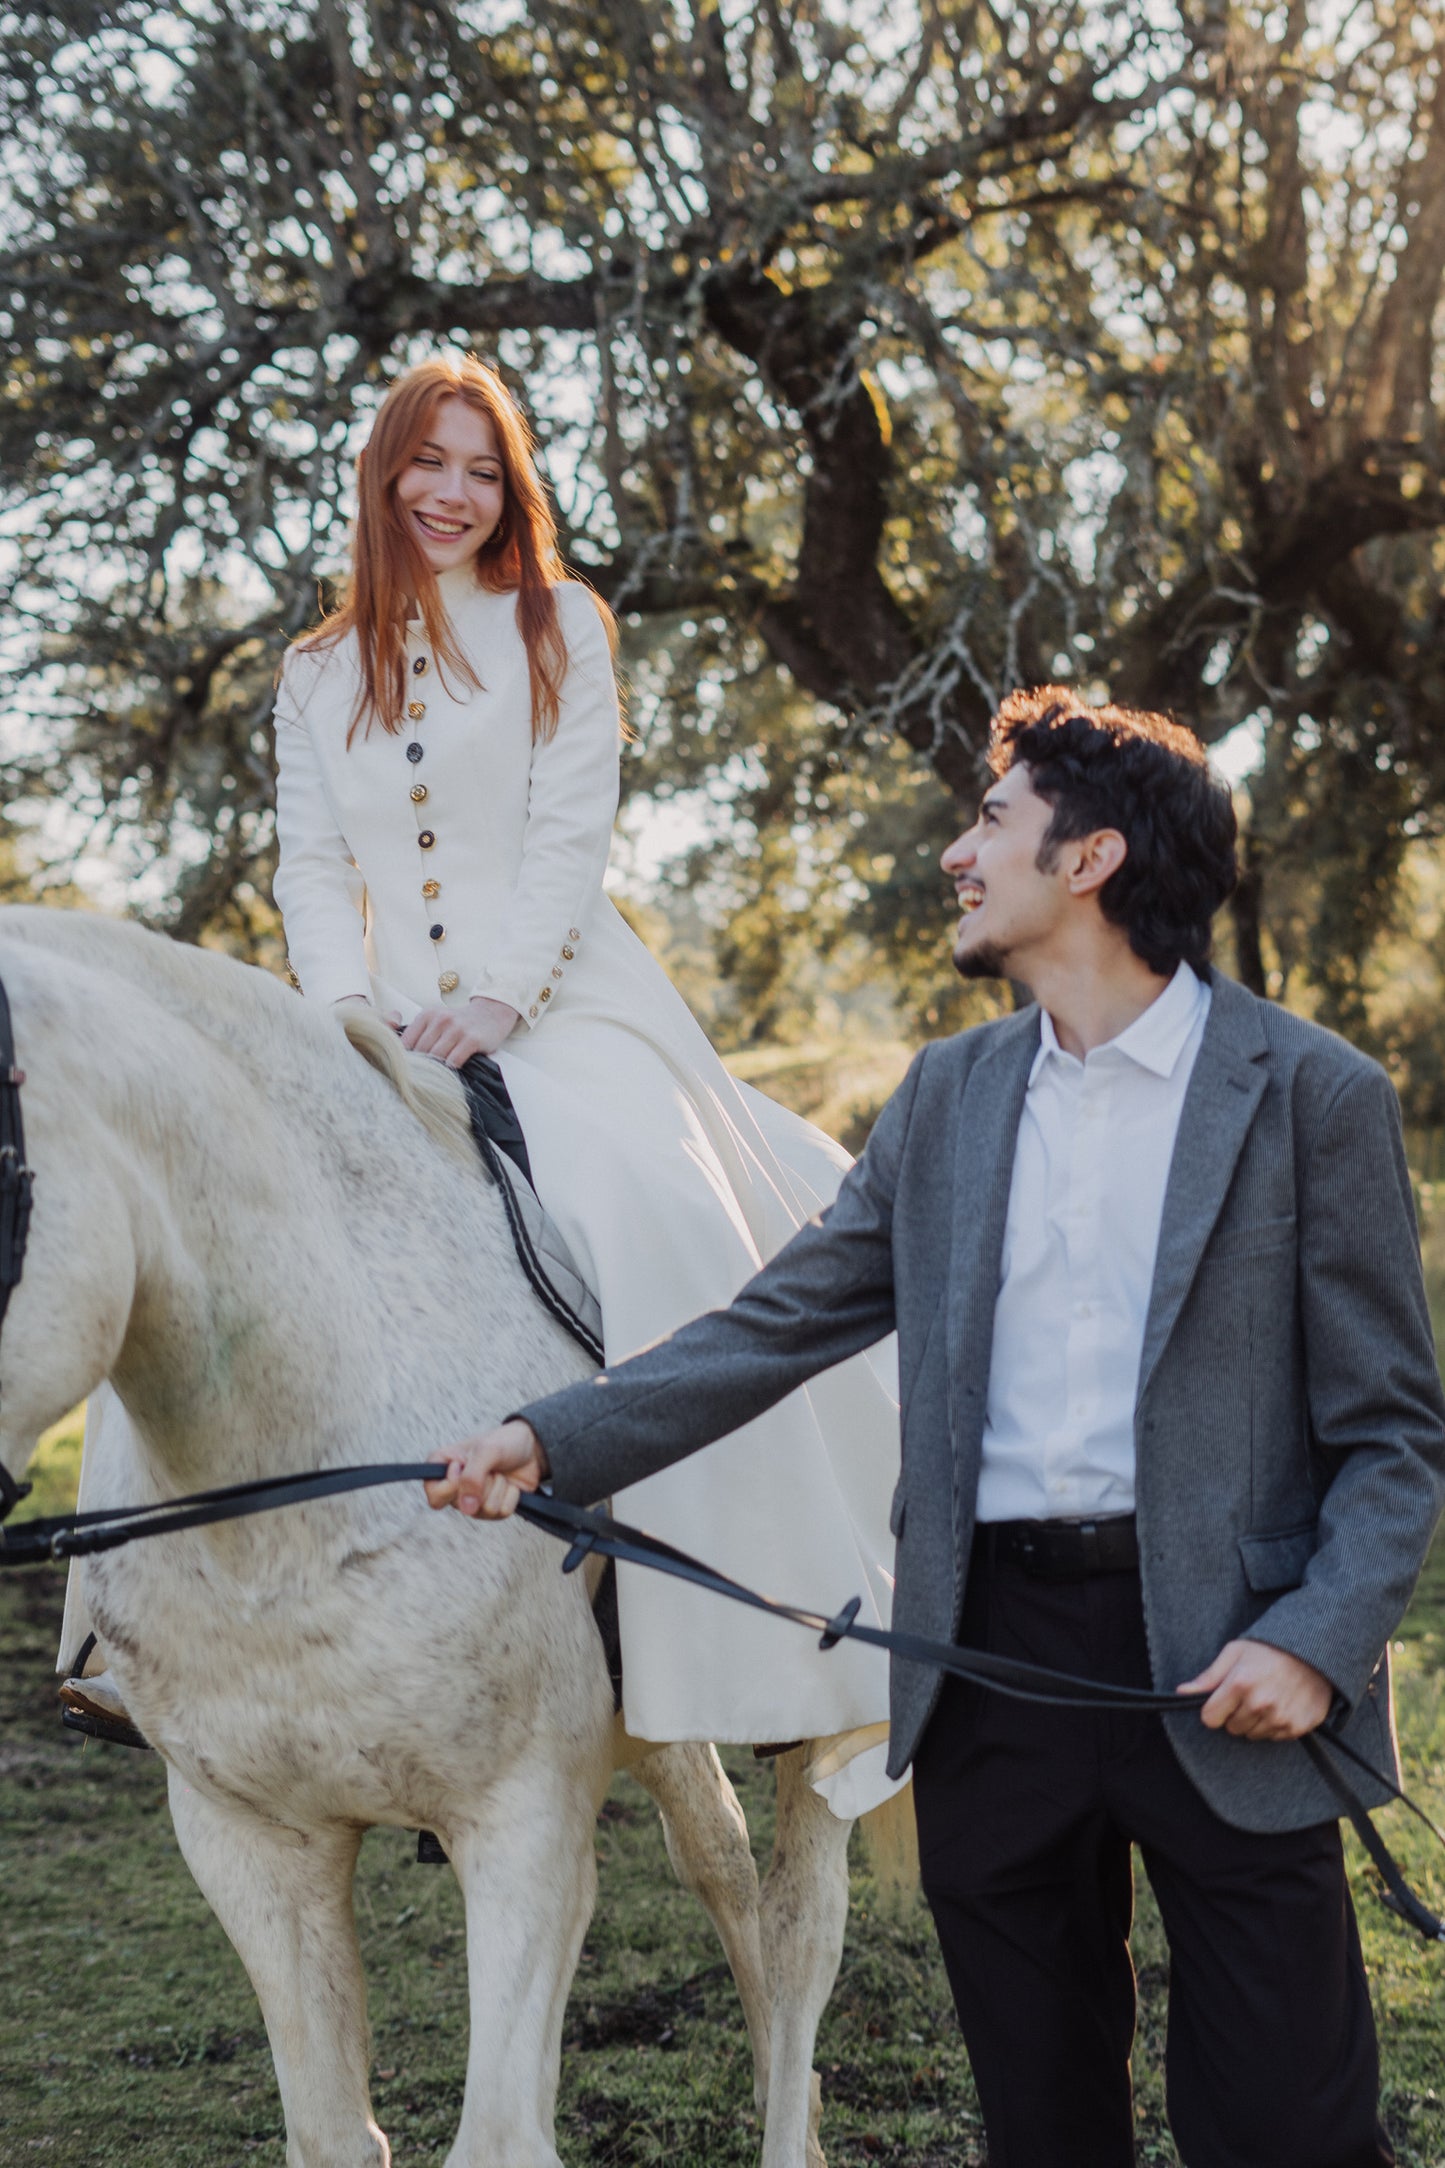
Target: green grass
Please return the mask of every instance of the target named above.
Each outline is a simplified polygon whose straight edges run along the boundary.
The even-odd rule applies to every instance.
[[[24,1517],[46,1517],[69,1510],[75,1505],[84,1435],[84,1412],[82,1408],[73,1411],[42,1437],[25,1471],[26,1478],[32,1486],[32,1492],[23,1509]]]
[[[242,1969],[178,1857],[156,1758],[76,1741],[54,1721],[52,1671],[64,1583],[59,1570],[0,1574],[0,1803],[5,1895],[0,1932],[0,2163],[53,2168],[224,2168],[284,2162],[279,2105],[257,2008]],[[671,1880],[652,1807],[631,1780],[618,1778],[597,1828],[602,1893],[569,2010],[558,2142],[570,2167],[667,2163],[669,2168],[754,2168],[760,2144],[741,2018],[708,1922]],[[859,1864],[843,1968],[820,2038],[825,2143],[833,2166],[893,2161],[921,2168],[966,2168],[983,2160],[976,2104],[926,1914],[881,1900]],[[400,2167],[445,2155],[459,2114],[467,2030],[461,1903],[450,1871],[417,1867],[401,1832],[372,1832],[363,1848],[356,1907],[372,1997],[376,2108]],[[1445,2168],[1445,1951],[1424,1949],[1381,1910],[1359,1857],[1352,1866],[1382,2036],[1386,2112],[1404,2168]],[[1410,1784],[1438,1816],[1445,1816],[1445,1552],[1432,1564],[1401,1640],[1399,1700]],[[1136,2064],[1140,2161],[1178,2168],[1163,2118],[1164,1945],[1143,1881],[1135,1947],[1142,1992]],[[1445,1858],[1399,1808],[1384,1818],[1389,1838],[1429,1900],[1445,1907]],[[769,1837],[770,1781],[745,1756],[729,1756],[760,1845]]]

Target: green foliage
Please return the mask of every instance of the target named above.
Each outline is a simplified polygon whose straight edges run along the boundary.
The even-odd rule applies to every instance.
[[[4,18],[8,299],[0,316],[0,447],[8,479],[0,599],[14,625],[11,793],[54,793],[150,880],[136,893],[168,925],[272,957],[269,697],[275,659],[343,565],[349,458],[390,375],[443,340],[493,352],[530,401],[574,558],[622,613],[642,744],[629,778],[639,792],[708,787],[718,803],[718,864],[677,869],[684,890],[713,885],[737,925],[719,959],[740,1038],[786,1028],[798,951],[861,939],[930,1029],[958,1019],[912,968],[936,921],[927,863],[975,783],[989,710],[1011,684],[1053,678],[1183,710],[1212,739],[1253,718],[1266,744],[1234,951],[1251,984],[1290,980],[1337,1023],[1359,1026],[1372,950],[1390,929],[1405,842],[1433,832],[1442,798],[1441,535],[1445,512],[1435,330],[1445,269],[1445,32],[1428,10],[1307,0],[1105,9],[1041,0],[1002,10],[940,0],[910,15],[875,0],[696,10],[657,0],[602,14],[576,0],[482,7],[477,0],[267,0],[158,13],[148,0],[48,0]]]

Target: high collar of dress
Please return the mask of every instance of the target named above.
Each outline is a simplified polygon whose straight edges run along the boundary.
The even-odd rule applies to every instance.
[[[1182,960],[1165,988],[1126,1029],[1100,1047],[1092,1049],[1086,1060],[1122,1056],[1162,1079],[1172,1075],[1208,997],[1208,988]],[[1029,1084],[1031,1088],[1051,1058],[1082,1068],[1083,1064],[1060,1046],[1052,1018],[1045,1009],[1040,1017],[1040,1044],[1030,1071]]]
[[[449,618],[455,621],[459,612],[486,592],[479,586],[472,566],[468,564],[443,571],[436,576],[436,583],[443,606]],[[414,608],[406,622],[408,632],[424,631],[424,621]]]

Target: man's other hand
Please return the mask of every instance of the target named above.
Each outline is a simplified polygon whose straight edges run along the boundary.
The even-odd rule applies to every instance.
[[[446,1478],[423,1484],[432,1508],[454,1505],[465,1515],[503,1520],[514,1512],[521,1491],[535,1491],[550,1471],[544,1449],[530,1425],[515,1418],[486,1433],[464,1441],[451,1450]]]
[[[1199,1712],[1204,1723],[1212,1729],[1223,1728],[1232,1735],[1262,1740],[1294,1740],[1317,1728],[1329,1713],[1335,1695],[1329,1680],[1309,1664],[1260,1640],[1235,1640],[1226,1644],[1212,1663],[1195,1678],[1178,1686],[1178,1693],[1208,1692],[1210,1697]]]

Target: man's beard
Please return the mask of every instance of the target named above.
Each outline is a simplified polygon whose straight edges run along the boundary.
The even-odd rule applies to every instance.
[[[953,960],[955,970],[963,979],[1007,979],[1010,975],[1005,954],[997,945],[985,942],[968,950],[961,956],[955,953]]]

